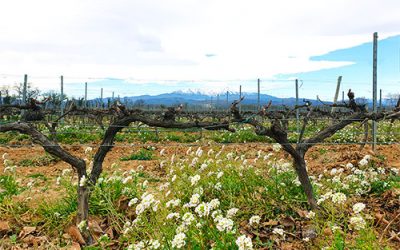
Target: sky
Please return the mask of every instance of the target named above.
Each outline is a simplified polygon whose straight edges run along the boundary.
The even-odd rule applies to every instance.
[[[258,1],[252,0],[240,1],[228,0],[80,0],[15,0],[0,2],[0,86],[11,85],[22,81],[24,74],[28,74],[30,83],[42,90],[59,89],[59,76],[64,75],[66,95],[75,96],[83,95],[82,88],[84,82],[89,82],[91,98],[99,94],[101,86],[106,89],[105,95],[110,96],[113,90],[122,96],[133,94],[154,94],[192,88],[210,92],[235,91],[242,83],[245,91],[256,91],[256,78],[265,79],[262,91],[274,93],[287,97],[294,96],[291,79],[303,73],[350,66],[356,63],[351,56],[336,60],[325,58],[318,60],[312,59],[335,51],[358,46],[371,41],[373,32],[379,32],[379,38],[383,39],[400,34],[400,2],[396,0],[350,0]],[[315,96],[315,88],[311,91],[304,89],[303,96]],[[331,94],[321,85],[321,96],[327,97]],[[334,85],[336,75],[327,80]],[[393,54],[400,53],[398,49]]]

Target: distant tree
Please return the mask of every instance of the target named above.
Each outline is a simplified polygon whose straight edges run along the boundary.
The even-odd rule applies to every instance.
[[[11,104],[14,100],[15,102],[16,98],[15,95],[11,95],[10,92],[10,86],[2,86],[0,90],[0,96],[2,100],[2,104]]]
[[[141,107],[143,107],[145,105],[145,101],[143,99],[139,99],[134,102],[134,106]]]
[[[388,104],[393,107],[394,106],[396,105],[397,101],[400,96],[400,94],[398,93],[389,93],[387,94],[385,99],[386,99]]]
[[[34,88],[31,83],[28,83],[27,86],[27,91],[26,96],[27,100],[32,98],[35,99],[40,95],[40,92],[39,88]],[[17,96],[21,98],[22,98],[23,94],[24,85],[23,83],[19,83],[14,85],[14,89],[17,93]]]
[[[55,107],[59,107],[62,101],[61,100],[61,94],[56,92],[52,90],[47,92],[46,92],[41,95],[45,98],[49,98],[49,99],[48,103],[54,106]],[[64,99],[67,99],[67,97],[64,93]]]

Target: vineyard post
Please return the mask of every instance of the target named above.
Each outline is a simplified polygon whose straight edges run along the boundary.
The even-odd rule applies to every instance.
[[[342,103],[344,103],[344,91],[342,91]]]
[[[295,82],[295,90],[296,100],[295,105],[298,106],[299,104],[299,102],[298,98],[299,100],[298,85],[298,79],[296,79]],[[299,110],[300,109],[296,108],[296,121],[297,133],[301,132],[299,130]]]
[[[25,73],[24,78],[23,90],[22,97],[22,105],[25,105],[26,104],[27,88],[27,83],[28,75],[26,74]],[[23,116],[25,111],[23,109],[21,112],[21,117]]]
[[[218,110],[219,100],[219,94],[217,94],[216,105],[216,110]]]
[[[379,105],[379,109],[382,110],[382,89],[380,89]]]
[[[60,103],[60,108],[61,116],[63,116],[64,112],[63,107],[64,93],[63,78],[63,77],[62,74],[60,78],[61,82],[61,94],[60,98],[61,102]]]
[[[242,97],[242,85],[240,85],[239,88],[239,99],[243,98]],[[241,111],[241,102],[239,105],[239,111]]]
[[[337,102],[338,97],[340,88],[341,80],[342,80],[342,76],[339,76],[337,82],[336,90],[333,102],[333,104],[336,104]],[[335,111],[335,107],[332,107],[331,112],[332,113],[336,112]]]
[[[112,93],[112,101],[114,101],[114,90]]]
[[[103,88],[101,88],[100,101],[100,105],[102,110],[104,108],[103,97]]]
[[[84,105],[86,109],[88,107],[87,102],[87,82],[85,82],[85,91],[84,102],[85,100]]]
[[[373,112],[376,113],[377,111],[377,55],[378,37],[378,33],[374,31],[373,38]],[[372,150],[375,151],[375,150],[377,139],[376,130],[377,132],[377,125],[376,121],[372,121],[372,140],[373,138]]]
[[[258,77],[257,84],[257,111],[261,110],[260,109],[260,80]]]
[[[227,90],[226,95],[226,104],[228,108],[229,106],[229,93]]]

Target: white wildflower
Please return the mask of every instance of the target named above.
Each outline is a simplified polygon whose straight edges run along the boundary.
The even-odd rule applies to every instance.
[[[197,175],[193,176],[189,178],[191,183],[191,187],[192,186],[196,185],[199,181],[200,179],[200,175]]]
[[[332,232],[336,233],[334,232],[339,231],[340,231],[343,229],[339,226],[333,225],[331,228]]]
[[[79,182],[79,186],[82,187],[84,187],[87,181],[86,175],[83,175],[80,180]]]
[[[306,216],[307,218],[311,219],[315,217],[315,213],[313,211],[309,211]]]
[[[171,182],[174,182],[176,180],[177,176],[175,175],[171,178]]]
[[[216,226],[219,231],[224,232],[222,231],[230,232],[232,231],[233,225],[233,221],[231,219],[227,218],[221,218],[218,222]]]
[[[236,245],[237,245],[239,250],[252,250],[253,248],[253,246],[251,238],[246,236],[247,235],[242,235],[238,237],[236,241]]]
[[[203,163],[200,167],[200,171],[204,171],[208,166],[207,164]]]
[[[86,220],[82,220],[77,226],[81,232],[88,229],[87,221]]]
[[[167,189],[170,185],[170,183],[168,182],[165,183],[159,186],[159,190],[161,191]]]
[[[164,168],[165,164],[167,163],[166,160],[164,160],[160,162],[160,168]]]
[[[365,228],[366,224],[365,220],[359,215],[355,216],[354,216],[350,218],[350,224],[352,228],[356,230],[360,230]]]
[[[354,168],[353,164],[351,163],[347,163],[345,167],[348,169],[350,169]]]
[[[178,233],[178,235],[177,233],[171,243],[173,248],[177,248],[179,249],[186,245],[185,238],[186,240],[186,234],[184,233]]]
[[[273,231],[274,234],[277,234],[281,236],[284,236],[284,232],[285,233],[283,229],[279,228],[274,228]]]
[[[141,204],[140,202],[136,207],[136,214],[139,215],[144,212],[147,208],[151,207],[153,204],[157,204],[157,202],[155,200],[153,195],[151,194],[144,193],[141,198],[142,198]]]
[[[145,249],[145,243],[142,241],[139,242],[133,245],[133,250],[140,250]]]
[[[265,161],[269,159],[273,154],[271,153],[269,153],[263,157],[264,162]]]
[[[129,207],[133,206],[132,205],[137,203],[138,202],[138,198],[134,198],[130,200],[128,204]]]
[[[193,193],[201,195],[205,192],[204,191],[202,187],[198,187],[194,189]]]
[[[137,205],[135,211],[137,215],[139,215],[145,211],[146,207],[144,204],[141,203]]]
[[[152,210],[155,212],[157,212],[160,202],[161,201],[157,200],[153,202]]]
[[[353,209],[354,213],[359,213],[364,210],[365,206],[365,204],[363,203],[357,203],[353,205]]]
[[[249,219],[249,224],[254,227],[255,226],[259,224],[261,219],[261,217],[257,215],[253,216]]]
[[[84,152],[86,155],[90,154],[93,150],[93,148],[91,147],[86,147],[86,150],[85,148]]]
[[[59,175],[56,180],[56,185],[60,185],[61,179],[61,178]]]
[[[194,223],[195,219],[195,218],[193,214],[189,212],[185,213],[182,217],[183,224],[185,224],[187,226],[191,225],[193,221]]]
[[[215,184],[214,188],[217,190],[221,190],[222,188],[222,184],[219,182]]]
[[[203,202],[201,203],[195,208],[195,212],[201,217],[207,217],[209,215],[210,211],[210,207],[207,203]]]
[[[159,249],[161,245],[159,241],[157,240],[150,240],[149,243],[150,247],[148,248],[153,249]]]
[[[224,174],[221,170],[219,173],[218,171],[217,178],[218,179],[220,179],[223,175]]]
[[[208,207],[209,206],[211,210],[216,209],[218,206],[219,208],[220,202],[218,199],[214,199],[212,200],[208,203]]]
[[[235,216],[239,209],[237,208],[232,208],[228,210],[227,213],[227,218],[231,218]]]
[[[301,182],[300,182],[298,177],[297,177],[291,182],[296,186],[300,186],[301,184]]]
[[[179,205],[181,201],[180,199],[173,199],[171,200],[166,203],[166,207],[175,207]]]
[[[196,152],[197,153],[195,153],[197,157],[201,157],[203,153],[203,150],[199,147]]]
[[[13,172],[11,173],[15,173],[16,169],[16,166],[9,166],[5,167],[3,171],[4,173],[8,171]]]
[[[364,157],[363,159],[359,161],[359,165],[362,166],[366,166],[368,163],[368,159],[367,161]]]
[[[73,171],[70,169],[64,169],[62,172],[62,176],[68,175]]]
[[[132,176],[127,176],[129,177],[124,178],[122,182],[123,184],[127,184],[128,182],[132,180]]]
[[[178,213],[174,212],[176,213],[171,213],[167,215],[166,219],[170,220],[174,218],[179,219],[180,217],[179,213]]]
[[[160,156],[163,156],[165,152],[165,149],[164,148],[160,150]]]
[[[193,207],[197,205],[198,203],[199,205],[200,199],[200,194],[199,194],[195,193],[197,194],[193,194],[190,199],[189,203],[189,207]]]
[[[197,164],[199,159],[196,157],[195,156],[192,160],[191,164],[189,164],[193,167]]]
[[[281,150],[282,146],[280,144],[276,143],[275,144],[274,143],[272,147],[274,152],[279,152]]]
[[[218,210],[213,211],[211,215],[211,217],[215,219],[217,216],[222,215],[222,211],[218,209]]]
[[[8,158],[9,154],[8,153],[4,153],[2,156],[2,159],[5,160]]]
[[[347,198],[345,194],[339,192],[337,193],[332,194],[332,197],[331,198],[333,203],[342,204],[346,201]]]

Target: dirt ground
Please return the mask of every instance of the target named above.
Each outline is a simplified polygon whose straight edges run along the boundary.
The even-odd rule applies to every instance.
[[[387,166],[394,167],[400,169],[400,145],[392,145],[378,146],[375,154],[368,145],[360,151],[359,145],[320,145],[310,149],[306,155],[306,159],[310,175],[318,175],[325,170],[343,166],[350,162],[354,164],[366,154],[374,155],[380,159]],[[185,157],[185,154],[189,146],[177,143],[171,143],[167,144],[154,144],[154,160],[146,161],[135,160],[133,161],[121,161],[120,158],[131,154],[143,147],[138,145],[130,147],[120,144],[115,146],[105,159],[103,166],[103,171],[107,172],[115,170],[111,168],[113,163],[117,163],[120,170],[124,171],[137,168],[140,164],[144,167],[144,171],[148,172],[155,176],[162,178],[164,173],[159,167],[159,151],[164,148],[167,156]],[[71,169],[70,165],[61,161],[44,166],[31,166],[17,167],[16,174],[22,185],[26,185],[32,180],[31,176],[40,174],[51,180],[46,189],[41,188],[33,189],[29,194],[32,199],[32,204],[45,198],[50,201],[59,197],[59,193],[56,186],[56,178],[61,175],[63,169]],[[8,152],[8,159],[17,164],[23,160],[32,159],[47,155],[41,146],[25,146],[23,147],[0,147],[0,156]],[[272,151],[271,145],[260,143],[247,143],[243,144],[227,144],[225,147],[226,152],[235,152],[239,154],[246,154],[246,158],[250,160],[256,156],[257,151],[261,150],[264,152]],[[84,147],[67,145],[66,144],[65,148],[74,155],[85,158]],[[211,148],[221,147],[220,145],[211,145],[201,146],[206,152]],[[0,163],[0,173],[4,173],[4,165],[2,160]],[[283,152],[282,157],[290,160],[290,156]],[[199,146],[191,145],[195,149]],[[23,195],[18,196],[23,200]],[[41,180],[34,180],[37,182]]]
[[[20,181],[20,185],[26,185],[33,180],[38,184],[31,188],[27,195],[32,198],[31,206],[34,206],[44,200],[49,201],[59,198],[61,190],[56,184],[56,178],[61,175],[63,169],[72,169],[66,162],[59,161],[43,166],[18,166],[19,162],[29,159],[36,159],[46,154],[42,147],[37,146],[11,147],[0,147],[0,156],[8,152],[7,158],[17,165],[16,174],[16,178]],[[360,151],[358,145],[320,145],[310,149],[306,155],[307,164],[310,175],[318,176],[322,171],[345,166],[349,162],[355,164],[367,154],[371,155],[376,159],[379,164],[400,169],[400,145],[392,145],[378,146],[376,153],[372,152],[371,147],[367,146]],[[174,153],[177,158],[184,158],[189,145],[174,143],[167,144],[154,144],[153,160],[145,161],[121,161],[120,158],[124,156],[128,156],[144,147],[138,145],[129,147],[117,144],[107,156],[103,165],[104,171],[110,172],[115,170],[114,163],[119,164],[117,168],[123,171],[132,169],[136,169],[140,165],[144,166],[144,170],[152,175],[161,178],[165,175],[164,170],[160,168],[160,158],[159,153],[161,149],[165,149],[165,155],[161,158],[171,157]],[[245,154],[249,162],[256,157],[257,151],[272,152],[272,148],[270,144],[256,143],[247,143],[243,144],[226,144],[224,152],[235,152],[239,154]],[[390,200],[396,199],[398,194],[386,194],[381,197],[372,198],[366,202],[373,206],[376,213],[379,217],[382,209],[387,211],[392,210],[394,212],[381,215],[389,221],[395,217],[397,209],[386,209],[385,204]],[[67,145],[65,148],[74,155],[85,158],[84,147]],[[202,145],[202,149],[206,152],[211,148],[218,151],[221,146],[217,144]],[[36,175],[46,176],[47,182],[38,178],[32,179]],[[5,166],[0,160],[0,173],[3,174]],[[15,197],[16,200],[27,198],[22,194]],[[281,152],[283,158],[290,159],[290,156],[283,152]],[[191,145],[195,151],[199,145]],[[382,231],[386,224],[382,224]],[[384,197],[389,195],[394,197]],[[29,222],[29,217],[25,219]],[[96,148],[92,151],[95,152]]]
[[[313,147],[307,152],[306,157],[308,168],[311,174],[316,174],[320,171],[326,170],[344,165],[350,162],[354,163],[365,155],[369,154],[383,160],[386,166],[394,167],[400,169],[400,145],[392,145],[378,146],[375,154],[368,145],[360,151],[358,145],[323,145]],[[128,147],[125,145],[116,145],[108,154],[104,162],[104,171],[109,171],[113,163],[118,163],[121,169],[125,170],[134,169],[139,165],[143,165],[145,170],[153,171],[157,169],[158,163],[157,159],[159,151],[164,148],[166,155],[172,156],[173,153],[178,157],[183,157],[188,148],[188,146],[177,143],[172,143],[165,145],[154,144],[155,150],[154,152],[155,160],[145,161],[120,161],[121,156],[126,156],[143,147],[137,146]],[[24,147],[0,147],[0,156],[8,152],[8,159],[18,165],[21,160],[32,159],[45,155],[44,149],[38,146]],[[69,164],[60,161],[46,166],[35,166],[17,167],[17,177],[28,176],[34,174],[40,173],[48,177],[54,177],[59,175],[63,169],[70,168]],[[257,151],[261,150],[265,152],[273,151],[269,144],[257,143],[246,143],[244,144],[229,144],[224,147],[227,152],[236,152],[240,154],[246,154],[246,158],[250,159],[255,158]],[[84,152],[85,148],[80,146],[68,146],[64,147],[74,155],[80,157],[85,158]],[[201,147],[206,151],[211,148],[215,148],[217,145],[206,145]],[[4,172],[4,165],[2,161],[0,163],[0,172]],[[282,156],[286,158],[290,158],[289,156],[282,152]],[[192,148],[199,147],[197,145]]]

